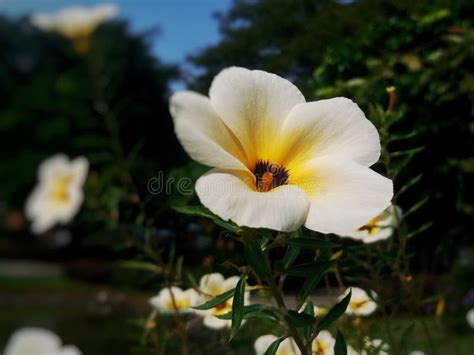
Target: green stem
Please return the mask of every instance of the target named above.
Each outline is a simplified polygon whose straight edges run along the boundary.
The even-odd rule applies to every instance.
[[[281,290],[283,287],[283,281],[278,285],[276,284],[272,270],[268,249],[264,253],[266,266],[267,276],[267,280],[269,285],[270,291],[277,304],[278,308],[282,314],[286,314],[288,310],[284,301]],[[285,320],[285,325],[287,329],[287,333],[292,336],[295,342],[302,354],[306,354],[311,355],[311,351],[307,349],[307,348],[297,329],[291,325]]]

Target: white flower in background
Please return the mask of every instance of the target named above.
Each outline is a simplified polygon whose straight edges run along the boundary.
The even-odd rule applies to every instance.
[[[81,355],[79,349],[72,345],[63,346],[60,338],[54,333],[48,330],[40,328],[23,328],[14,332],[11,336],[2,355]]]
[[[474,328],[474,309],[472,309],[468,311],[466,315],[466,319],[471,328]]]
[[[412,351],[408,354],[411,355],[426,355],[423,351],[415,350],[416,351]]]
[[[377,295],[374,291],[370,291],[371,297],[367,292],[360,288],[356,287],[352,287],[346,291],[343,295],[339,297],[339,301],[343,298],[352,290],[351,298],[348,306],[346,310],[346,314],[350,315],[363,316],[367,316],[375,312],[377,305],[374,299],[377,299]]]
[[[201,299],[199,304],[206,302],[218,295],[235,288],[240,278],[236,276],[225,279],[221,274],[217,273],[205,274],[200,280],[199,287]],[[231,320],[225,320],[217,318],[216,316],[225,314],[232,311],[232,306],[233,298],[231,298],[226,301],[209,310],[198,310],[196,312],[204,317],[203,324],[210,328],[218,329],[231,326]],[[245,292],[244,304],[249,304],[249,292]]]
[[[154,308],[163,313],[172,313],[176,311],[181,313],[193,311],[191,307],[198,305],[200,299],[198,294],[195,290],[191,289],[185,290],[185,291],[178,287],[172,286],[172,287],[163,289],[159,292],[157,296],[151,298],[150,303]]]
[[[278,348],[275,355],[302,355],[296,344],[293,338],[290,337],[285,339],[280,343]],[[255,351],[257,355],[263,355],[268,348],[277,338],[276,336],[272,335],[265,335],[256,339],[254,346]]]
[[[312,353],[318,355],[334,355],[334,350],[335,340],[331,334],[331,333],[323,329],[313,341],[312,344]]]
[[[402,213],[400,208],[392,205],[379,215],[377,217],[373,218],[363,226],[346,235],[341,235],[344,237],[349,237],[358,240],[360,240],[365,243],[372,243],[381,240],[387,239],[392,236],[394,229],[396,225],[397,215],[399,219]]]
[[[53,14],[40,13],[34,14],[31,18],[31,23],[42,30],[49,31],[54,31],[69,39],[73,39],[90,36],[100,24],[115,17],[118,13],[118,8],[112,4],[103,4],[94,7],[72,6],[61,10]]]
[[[38,183],[26,202],[25,212],[27,216],[32,222],[31,228],[34,233],[39,234],[44,232],[58,223],[66,224],[77,214],[83,201],[83,187],[88,171],[88,162],[86,158],[81,157],[71,160],[66,156],[62,154],[58,154],[40,163],[38,170]]]
[[[380,339],[371,339],[367,337],[365,338],[364,339],[364,349],[361,353],[361,355],[389,355],[389,349],[390,351],[389,345],[382,340]]]
[[[358,355],[360,354],[356,351],[355,350],[352,346],[348,345],[347,348],[347,355]]]
[[[240,226],[261,227],[282,231],[292,231],[304,224],[307,228],[324,233],[344,234],[354,230],[388,207],[393,194],[392,181],[369,169],[380,157],[380,144],[377,130],[355,103],[343,97],[307,103],[299,90],[290,82],[276,75],[262,71],[233,67],[224,70],[215,77],[210,89],[209,98],[194,92],[186,91],[175,93],[170,100],[170,110],[173,117],[177,136],[184,148],[191,157],[201,163],[215,168],[199,178],[196,184],[196,191],[202,204],[224,220],[231,220]]]

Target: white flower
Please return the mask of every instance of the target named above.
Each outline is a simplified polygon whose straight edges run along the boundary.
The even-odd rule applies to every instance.
[[[284,340],[280,343],[275,355],[302,355],[296,344],[293,338],[289,337]],[[257,355],[263,355],[268,348],[277,338],[276,336],[272,335],[265,335],[256,339],[254,346],[255,351]]]
[[[466,315],[466,319],[471,328],[474,328],[474,307],[473,309],[469,310]]]
[[[424,355],[426,354],[422,351],[416,350],[412,351],[408,354],[411,355]]]
[[[37,234],[43,233],[57,223],[61,223],[66,224],[77,214],[83,201],[83,187],[88,171],[88,161],[83,156],[70,161],[64,154],[58,154],[41,163],[38,169],[38,176],[39,182],[27,200],[25,210],[27,216],[32,222],[32,231]]]
[[[371,339],[367,337],[365,338],[364,339],[364,348],[366,349],[361,352],[361,355],[376,355],[374,354],[381,355],[389,355],[388,351],[390,350],[389,345],[384,342],[383,340],[379,339]]]
[[[388,207],[393,193],[392,182],[368,168],[380,158],[380,144],[377,130],[355,103],[343,97],[307,103],[299,90],[290,82],[276,75],[262,71],[233,67],[224,70],[216,76],[211,86],[208,98],[195,92],[185,91],[174,94],[170,100],[170,110],[173,117],[177,136],[184,148],[191,157],[201,163],[215,168],[199,178],[196,184],[196,191],[202,204],[224,220],[231,220],[241,226],[260,227],[283,231],[292,231],[304,224],[307,228],[321,232],[343,234],[354,230]]]
[[[41,13],[35,14],[31,17],[31,23],[41,29],[47,31],[53,31],[57,32],[63,36],[72,39],[90,36],[99,25],[104,22],[113,18],[117,15],[118,11],[117,7],[112,4],[104,4],[93,7],[73,6],[63,9],[56,13],[52,14]]]
[[[363,226],[347,234],[342,236],[360,240],[365,243],[372,243],[381,240],[387,239],[392,236],[394,229],[396,225],[397,215],[399,219],[402,213],[400,208],[392,205],[379,215],[377,217],[373,218]]]
[[[63,346],[60,338],[55,334],[49,330],[38,328],[23,328],[14,332],[11,336],[2,355],[81,355],[79,349],[74,346]]]
[[[172,313],[176,311],[181,313],[188,312],[192,311],[191,307],[196,306],[199,302],[199,296],[197,292],[193,289],[189,289],[184,291],[181,288],[174,286],[162,289],[157,296],[151,298],[150,303],[153,307],[161,312],[166,313]]]
[[[236,276],[224,279],[223,275],[216,273],[212,273],[203,276],[200,281],[199,288],[200,292],[202,293],[200,303],[206,302],[218,295],[235,288],[240,278]],[[225,314],[232,311],[232,306],[233,298],[231,298],[226,301],[209,310],[197,311],[198,314],[200,314],[204,317],[203,324],[210,328],[218,329],[231,326],[231,320],[225,320],[217,318],[216,316]],[[244,304],[249,304],[249,292],[245,292]]]
[[[375,312],[377,305],[374,299],[377,299],[377,295],[374,291],[370,291],[371,297],[367,292],[360,288],[356,287],[352,287],[346,291],[343,295],[339,297],[339,301],[343,298],[352,290],[351,298],[348,306],[346,310],[346,314],[350,315],[363,316],[367,316]]]
[[[312,344],[312,353],[318,355],[334,355],[334,350],[335,340],[329,332],[323,329],[313,341]]]

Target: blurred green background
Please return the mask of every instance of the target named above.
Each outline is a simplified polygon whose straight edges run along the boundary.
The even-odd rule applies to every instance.
[[[120,267],[121,262],[140,253],[140,241],[147,237],[166,260],[165,250],[173,244],[189,268],[202,272],[218,269],[225,272],[222,261],[239,259],[238,247],[219,237],[219,229],[205,221],[188,219],[173,212],[172,207],[197,202],[195,196],[176,193],[152,194],[147,183],[162,172],[165,177],[187,177],[194,181],[206,168],[190,161],[175,138],[167,100],[172,91],[186,87],[206,94],[212,78],[224,67],[235,65],[274,72],[294,82],[310,100],[340,96],[350,97],[368,114],[375,103],[387,105],[386,87],[397,87],[397,110],[403,115],[390,134],[407,137],[394,143],[394,150],[421,148],[398,175],[395,189],[421,173],[421,182],[399,200],[402,209],[426,198],[426,204],[407,221],[412,230],[427,223],[434,223],[410,243],[413,267],[417,274],[431,277],[434,289],[443,284],[458,290],[449,296],[454,304],[446,311],[458,316],[474,304],[474,300],[461,304],[472,288],[472,257],[463,264],[466,252],[473,245],[474,101],[474,2],[466,0],[438,1],[396,0],[327,1],[321,0],[235,0],[213,18],[202,19],[218,29],[218,41],[198,50],[189,50],[186,61],[172,63],[158,58],[152,44],[160,37],[160,31],[133,31],[125,13],[117,20],[105,23],[94,32],[88,53],[77,53],[67,39],[53,33],[41,31],[31,25],[27,16],[0,16],[0,278],[0,348],[11,331],[26,323],[64,330],[64,340],[76,344],[90,344],[85,354],[127,354],[132,346],[139,354],[139,328],[132,321],[148,312],[146,295],[157,290],[158,278]],[[71,156],[86,155],[92,166],[86,186],[86,201],[79,216],[67,228],[59,227],[39,237],[31,236],[23,212],[24,202],[36,181],[36,169],[41,160],[61,151]],[[45,261],[35,275],[18,273],[18,262]],[[449,328],[461,337],[468,331],[453,318]],[[237,345],[226,352],[248,353]],[[107,330],[101,338],[93,335],[105,326]],[[183,0],[173,6],[186,8],[191,5]],[[472,343],[454,353],[463,354]]]

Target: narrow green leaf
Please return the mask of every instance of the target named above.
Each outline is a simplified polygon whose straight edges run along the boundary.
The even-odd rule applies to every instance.
[[[396,198],[400,196],[409,189],[420,181],[423,175],[423,173],[421,173],[416,176],[408,181],[405,185],[403,185],[395,195],[395,199]]]
[[[247,262],[249,266],[253,269],[260,279],[265,280],[267,279],[266,269],[266,265],[264,256],[259,244],[252,244],[248,243],[244,245],[244,255]]]
[[[235,289],[231,289],[217,296],[209,301],[197,306],[193,307],[194,309],[201,310],[205,310],[213,308],[218,305],[233,297]]]
[[[306,277],[310,275],[323,273],[335,263],[331,261],[323,261],[317,260],[312,262],[293,266],[286,270],[287,275],[302,277]]]
[[[343,315],[349,303],[351,298],[352,292],[350,291],[341,301],[331,308],[324,318],[322,318],[317,327],[317,333],[326,328],[333,322],[337,319],[342,315]]]
[[[304,248],[309,248],[318,249],[329,248],[338,247],[339,245],[322,239],[310,237],[299,237],[297,238],[292,238],[288,240],[288,244],[298,246]]]
[[[310,315],[313,319],[314,317],[314,306],[310,299],[305,303],[303,311],[304,313]],[[311,325],[305,326],[303,330],[303,333],[306,340],[310,338],[312,333],[313,328],[311,323]]]
[[[244,316],[244,318],[247,314],[263,309],[264,306],[257,304],[253,304],[255,305],[248,305],[244,306],[242,312]],[[232,318],[232,311],[227,313],[215,316],[218,318],[226,320],[231,320]]]
[[[275,340],[269,347],[265,352],[264,355],[275,355],[281,342],[286,338],[286,335]]]
[[[236,233],[240,232],[242,230],[238,226],[231,222],[225,221],[221,219],[210,211],[202,206],[173,206],[172,208],[176,211],[180,213],[192,216],[210,219],[214,221],[218,225],[231,232]]]
[[[405,155],[412,156],[424,150],[426,148],[423,146],[419,147],[418,147],[406,150],[393,152],[391,154],[392,157],[405,156]]]
[[[411,232],[407,235],[407,239],[410,239],[416,236],[417,235],[422,233],[430,228],[434,223],[435,222],[431,221],[429,222],[424,224],[418,228]]]
[[[296,327],[300,327],[311,326],[314,322],[315,318],[312,316],[308,314],[304,313],[299,313],[293,310],[289,310],[285,316],[284,316],[286,321],[290,324]]]
[[[429,196],[427,196],[414,205],[403,214],[404,219],[405,218],[418,210],[428,202],[429,198]]]
[[[320,281],[325,271],[324,269],[324,271],[316,273],[310,275],[306,278],[302,287],[299,293],[299,299],[302,300],[306,299],[312,291],[317,285]],[[332,263],[328,263],[329,267],[327,268],[331,267]]]
[[[232,305],[232,319],[230,335],[230,340],[232,340],[237,333],[241,325],[243,318],[243,312],[245,296],[246,281],[247,277],[247,273],[243,273],[240,278],[240,279],[235,288],[235,290]]]
[[[284,256],[282,260],[283,269],[285,270],[289,268],[291,266],[298,256],[301,250],[301,248],[297,246],[293,245],[289,245]]]
[[[334,354],[337,355],[347,355],[347,346],[344,338],[341,332],[337,328],[336,342],[335,340],[334,350]]]

